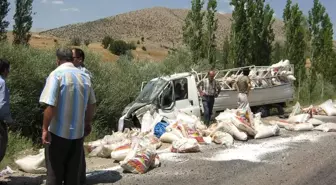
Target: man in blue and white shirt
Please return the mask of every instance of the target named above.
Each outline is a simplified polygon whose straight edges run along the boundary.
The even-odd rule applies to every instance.
[[[47,170],[47,184],[63,184],[67,184],[80,185],[80,180],[81,162],[84,154],[83,147],[83,143],[84,137],[90,134],[93,115],[95,108],[96,100],[89,75],[80,70],[74,66],[73,61],[72,50],[68,48],[59,48],[56,53],[58,66],[48,77],[44,88],[41,94],[39,103],[46,106],[44,112],[42,136],[42,141],[45,146],[45,154]]]

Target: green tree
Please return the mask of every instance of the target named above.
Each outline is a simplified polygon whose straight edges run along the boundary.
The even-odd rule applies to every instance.
[[[330,81],[333,79],[334,74],[336,71],[332,56],[333,56],[333,25],[327,12],[326,11],[325,7],[321,4],[319,0],[314,0],[313,8],[309,11],[308,18],[308,22],[310,34],[311,44],[312,44],[311,49],[311,55],[313,66],[318,73],[324,74],[324,78]]]
[[[298,78],[300,77],[302,78],[304,73],[303,73],[305,57],[305,52],[307,47],[307,43],[305,42],[306,34],[305,20],[302,12],[299,8],[299,4],[292,5],[292,1],[288,0],[285,8],[284,11],[283,17],[285,26],[285,35],[286,39],[285,44],[285,50],[286,56],[291,62],[295,67],[295,73]]]
[[[32,20],[32,14],[33,14],[32,10],[32,6],[33,0],[17,0],[15,1],[16,5],[16,8],[14,16],[14,19],[15,23],[13,27],[13,36],[14,34],[13,44],[16,44],[29,45],[29,41],[31,37],[30,30],[32,26],[33,21]]]
[[[230,66],[228,66],[229,62],[229,56],[230,46],[230,42],[228,36],[226,36],[223,44],[222,53],[222,59],[223,67],[225,70],[225,68]]]
[[[125,41],[121,40],[117,40],[115,41],[110,44],[110,48],[109,48],[112,53],[116,55],[125,55],[127,50],[129,50],[129,46]]]
[[[204,12],[202,12],[202,8],[204,4],[204,0],[192,0],[191,3],[192,3],[192,7],[190,11],[188,13],[186,17],[184,26],[183,27],[183,40],[185,44],[189,47],[192,54],[192,59],[195,64],[201,57],[204,57],[203,46],[203,22]]]
[[[216,18],[217,6],[217,0],[209,0],[207,5],[206,24],[206,33],[204,36],[204,48],[205,46],[204,52],[210,64],[213,64],[216,60],[216,33],[218,26],[218,19]]]
[[[248,55],[249,46],[248,46],[250,38],[249,29],[249,25],[247,17],[247,14],[245,10],[245,4],[247,4],[247,0],[232,0],[230,4],[230,5],[235,7],[232,13],[232,21],[230,37],[230,45],[229,60],[231,64],[232,65],[236,67],[244,66],[248,64],[248,60],[249,54]]]
[[[105,49],[109,49],[108,48],[112,42],[114,42],[113,38],[109,36],[105,36],[102,40],[102,45]]]
[[[245,9],[247,17],[249,30],[249,38],[250,36],[248,47],[249,47],[248,52],[248,64],[263,65],[268,65],[271,63],[272,47],[273,42],[275,37],[274,32],[272,27],[274,22],[274,15],[273,17],[274,12],[271,8],[269,4],[265,4],[265,0],[248,0],[246,4],[246,8]]]
[[[279,42],[275,42],[273,49],[272,56],[272,63],[274,64],[286,58],[285,49],[283,45]]]
[[[6,29],[8,28],[9,24],[9,22],[5,20],[6,17],[10,9],[9,7],[10,3],[6,0],[1,0],[0,3],[0,41],[6,40],[7,38],[7,33]]]

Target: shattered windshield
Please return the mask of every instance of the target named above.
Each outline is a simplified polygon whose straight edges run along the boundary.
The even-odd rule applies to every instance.
[[[158,79],[149,81],[140,93],[136,99],[136,103],[137,102],[145,103],[153,101],[154,99],[163,87],[166,85],[167,81],[161,78]]]

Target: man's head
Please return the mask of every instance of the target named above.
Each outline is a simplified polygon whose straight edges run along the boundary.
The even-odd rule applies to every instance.
[[[74,65],[77,67],[81,66],[84,67],[85,54],[84,54],[83,50],[82,50],[78,48],[73,48],[72,50],[74,61]]]
[[[57,49],[56,53],[57,59],[57,65],[60,65],[67,62],[73,62],[73,57],[72,50],[69,48],[64,47],[66,48],[61,48]]]
[[[212,70],[208,72],[208,76],[210,81],[212,81],[214,79],[215,75],[215,71],[213,70]]]
[[[248,76],[250,72],[251,71],[247,68],[243,69],[243,74],[244,76]]]
[[[0,59],[0,74],[3,78],[7,78],[8,74],[9,74],[10,66],[9,62],[5,59]]]

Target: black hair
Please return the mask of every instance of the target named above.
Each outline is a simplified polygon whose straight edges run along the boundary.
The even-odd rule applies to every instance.
[[[247,68],[243,69],[243,74],[244,76],[248,76],[250,72],[251,71]]]
[[[58,59],[58,60],[62,61],[73,62],[73,57],[72,50],[69,48],[59,48],[58,50],[57,48],[56,55]]]
[[[83,50],[79,48],[74,48],[75,53],[76,57],[78,57],[82,58],[83,63],[85,59],[85,55]]]
[[[10,66],[10,64],[8,60],[1,58],[0,61],[0,73],[1,75],[4,71],[5,73],[5,70],[9,70]]]

